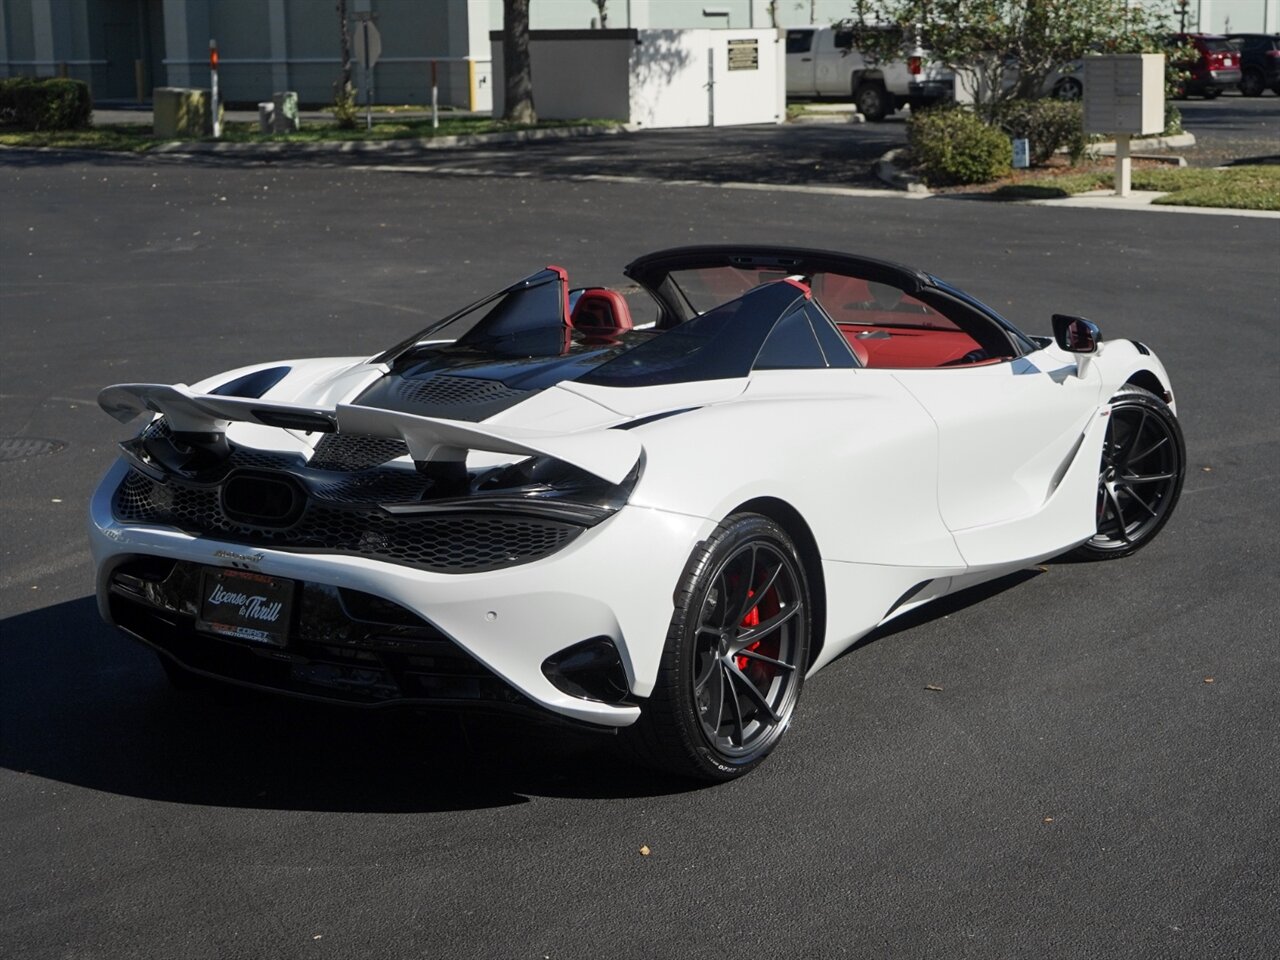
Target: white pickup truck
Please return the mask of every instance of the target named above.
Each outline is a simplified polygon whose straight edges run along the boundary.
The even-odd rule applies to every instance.
[[[851,97],[858,110],[869,120],[878,121],[907,103],[915,109],[953,98],[955,76],[948,70],[924,60],[919,75],[911,75],[906,58],[892,61],[871,62],[853,47],[853,32],[833,27],[795,27],[786,30],[786,89],[788,97]]]

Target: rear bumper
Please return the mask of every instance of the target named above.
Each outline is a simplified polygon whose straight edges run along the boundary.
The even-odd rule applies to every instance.
[[[504,569],[450,575],[355,556],[254,546],[188,534],[169,527],[119,522],[112,511],[113,496],[128,471],[120,462],[110,470],[91,501],[89,531],[98,577],[98,602],[102,616],[192,670],[283,693],[366,705],[431,701],[443,705],[482,704],[547,711],[566,719],[607,727],[627,726],[640,715],[634,701],[651,693],[672,612],[672,592],[694,544],[715,526],[708,520],[629,506],[547,558]],[[197,631],[198,571],[211,567],[236,567],[298,583],[299,599],[294,630],[284,650]],[[629,695],[623,703],[607,703],[567,694],[542,672],[546,659],[579,642],[605,637],[617,648]],[[411,630],[352,616],[343,594],[363,595],[389,602],[412,618]],[[117,575],[149,557],[161,574],[132,590],[122,588]],[[440,672],[421,658],[449,661]],[[171,568],[180,573],[169,583]]]
[[[954,98],[954,80],[936,80],[914,81],[909,84],[907,100],[912,109],[920,109],[941,103],[948,102]]]
[[[1235,86],[1241,81],[1242,71],[1236,67],[1225,69],[1197,71],[1185,82],[1186,89],[1190,92],[1199,92],[1213,89],[1224,90]]]

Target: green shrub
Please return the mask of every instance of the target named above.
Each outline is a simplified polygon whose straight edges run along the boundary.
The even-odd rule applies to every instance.
[[[88,86],[82,81],[59,78],[37,79],[19,77],[0,80],[0,124],[33,131],[78,129],[89,126],[92,113],[92,101]]]
[[[1033,166],[1043,165],[1059,148],[1067,148],[1073,164],[1078,163],[1085,153],[1087,142],[1083,129],[1083,108],[1080,103],[1048,99],[1012,100],[1002,105],[998,114],[998,124],[1011,138],[1024,138],[1029,141],[1030,159]]]
[[[335,94],[335,99],[331,109],[335,119],[336,126],[340,129],[354,129],[357,123],[358,111],[354,89],[351,83],[341,84],[340,82],[334,84]]]
[[[952,106],[924,111],[912,115],[908,125],[908,138],[913,159],[922,170],[926,181],[932,184],[968,184],[988,182],[1009,174],[1012,162],[1012,148],[1009,138],[1000,130],[985,123],[971,111],[962,107]]]

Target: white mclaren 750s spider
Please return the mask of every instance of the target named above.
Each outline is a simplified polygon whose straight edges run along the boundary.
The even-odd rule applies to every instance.
[[[627,288],[571,287],[565,270],[550,265],[370,357],[289,360],[244,367],[190,385],[120,384],[102,390],[98,403],[118,421],[145,420],[91,498],[90,530],[102,617],[153,649],[175,686],[222,681],[300,697],[364,706],[514,711],[619,734],[642,760],[685,777],[724,781],[754,769],[778,743],[794,714],[805,680],[879,625],[932,600],[1064,553],[1102,560],[1130,555],[1153,539],[1171,516],[1183,485],[1186,454],[1167,372],[1149,347],[1128,339],[1105,340],[1089,319],[1055,314],[1052,338],[1027,335],[966,293],[923,271],[867,257],[797,248],[728,245],[671,249],[639,257],[626,267]]]

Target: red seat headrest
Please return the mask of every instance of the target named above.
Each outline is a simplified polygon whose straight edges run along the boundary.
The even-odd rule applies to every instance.
[[[572,327],[592,336],[612,337],[632,329],[630,311],[624,298],[615,291],[604,288],[588,288],[580,294],[574,307],[570,321]]]

